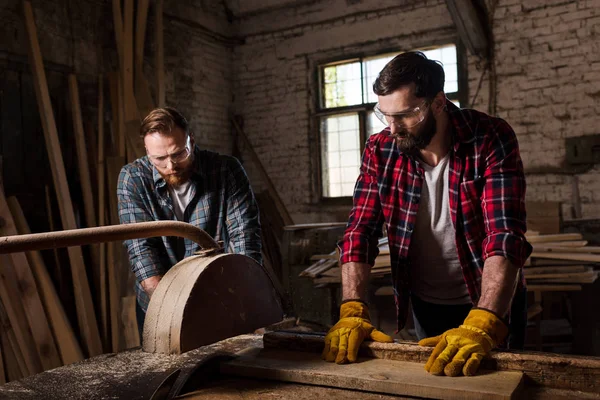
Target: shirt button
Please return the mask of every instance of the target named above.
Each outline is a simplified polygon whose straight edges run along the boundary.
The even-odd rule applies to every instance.
[[[420,198],[418,197],[416,197],[413,202],[415,203],[413,204],[419,204],[420,200]]]
[[[407,230],[408,232],[412,232],[413,230],[413,224],[408,224],[407,226]]]

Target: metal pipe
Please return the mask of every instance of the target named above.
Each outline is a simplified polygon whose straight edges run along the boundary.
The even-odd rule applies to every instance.
[[[17,235],[0,237],[0,254],[65,247],[78,246],[106,242],[164,236],[174,236],[181,237],[191,240],[200,245],[203,250],[217,250],[221,247],[213,238],[200,228],[185,222],[175,221],[154,221],[145,222],[58,231],[32,234]]]

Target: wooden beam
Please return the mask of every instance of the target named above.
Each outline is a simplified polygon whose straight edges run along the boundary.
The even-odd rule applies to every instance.
[[[66,177],[61,149],[50,99],[34,18],[31,2],[27,0],[23,2],[25,19],[29,40],[29,53],[37,99],[40,112],[48,155],[64,229],[76,229],[77,226]],[[102,349],[84,262],[81,247],[70,247],[68,251],[71,262],[71,270],[73,275],[74,293],[80,330],[87,350],[90,356],[101,354]]]
[[[261,177],[267,185],[267,188],[283,220],[285,225],[293,225],[293,221],[289,213],[264,167],[249,140],[237,122],[235,118],[232,118],[233,125],[237,132],[239,137],[241,138],[255,165],[259,170]]]
[[[25,253],[31,266],[44,307],[62,360],[62,364],[69,364],[83,360],[83,355],[72,328],[49,275],[42,257],[38,250]],[[14,219],[18,234],[27,234],[31,233],[23,212],[16,198],[10,196],[7,200],[10,211]]]
[[[568,253],[547,252],[539,251],[533,251],[530,256],[532,258],[543,258],[559,260],[581,261],[597,263],[600,262],[600,255],[594,254]]]
[[[163,12],[164,0],[156,0],[155,7],[155,46],[156,44],[155,55],[156,81],[157,101],[158,107],[165,107],[166,104],[165,99],[166,95],[165,88],[164,57],[164,39],[163,16]]]
[[[487,33],[483,28],[484,24],[481,19],[471,0],[446,0],[447,7],[456,27],[458,33],[462,41],[469,50],[471,54],[486,57],[488,53],[488,37]]]
[[[6,373],[6,377],[8,381],[17,380],[22,378],[28,375],[28,370],[16,339],[16,337],[2,303],[0,301],[0,322],[2,325],[2,329],[0,329],[0,341],[3,351]]]

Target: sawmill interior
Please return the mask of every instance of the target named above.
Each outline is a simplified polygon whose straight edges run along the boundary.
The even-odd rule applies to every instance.
[[[600,0],[1,0],[0,11],[0,398],[14,399],[366,399],[421,398],[466,399],[600,399],[600,43]]]

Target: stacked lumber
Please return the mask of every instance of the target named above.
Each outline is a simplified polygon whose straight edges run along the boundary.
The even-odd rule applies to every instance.
[[[544,235],[533,233],[527,235],[527,239],[533,245],[533,251],[524,268],[524,272],[530,291],[571,290],[581,290],[581,284],[592,284],[598,277],[599,271],[595,270],[594,264],[600,263],[600,247],[594,246],[588,246],[579,233],[571,233]]]
[[[108,243],[99,245],[67,248],[68,258],[62,259],[54,251],[54,258],[44,260],[39,252],[0,255],[0,384],[108,352],[115,352],[140,345],[135,312],[135,294],[127,256],[121,243]],[[119,172],[129,156],[130,161],[145,154],[138,133],[140,121],[155,105],[143,69],[143,55],[149,0],[124,0],[122,10],[120,1],[113,1],[116,43],[120,70],[98,76],[98,104],[82,104],[79,94],[78,75],[70,72],[65,89],[70,103],[79,182],[69,181],[60,141],[60,129],[55,120],[42,54],[50,50],[40,48],[34,9],[30,1],[22,2],[24,23],[28,38],[28,50],[35,91],[53,182],[45,182],[49,230],[73,229],[119,223],[115,192]],[[5,192],[0,181],[0,237],[30,233],[27,210],[22,210],[17,198]],[[158,1],[155,10],[155,32],[160,48],[157,52],[157,103],[164,105],[165,99],[162,26],[163,1]],[[83,122],[91,119],[81,111],[97,107],[97,128]],[[60,275],[52,280],[44,261],[54,263]],[[65,274],[71,274],[72,287],[64,295],[62,283]],[[110,99],[110,113],[105,113],[104,103]],[[110,88],[110,96],[104,96],[106,81]],[[104,122],[110,118],[109,129],[105,135]]]
[[[534,250],[526,262],[524,272],[530,290],[546,289],[551,290],[581,290],[581,285],[592,283],[598,278],[599,271],[594,269],[594,264],[600,263],[600,246],[588,246],[579,233],[541,235],[536,233],[526,235]],[[299,276],[313,279],[314,284],[320,286],[330,284],[341,283],[341,274],[338,262],[338,254],[334,251],[328,254],[319,254],[311,256],[310,260],[315,262],[300,273]],[[383,238],[378,242],[379,253],[371,270],[371,277],[382,277],[391,273],[389,250],[387,238]]]

